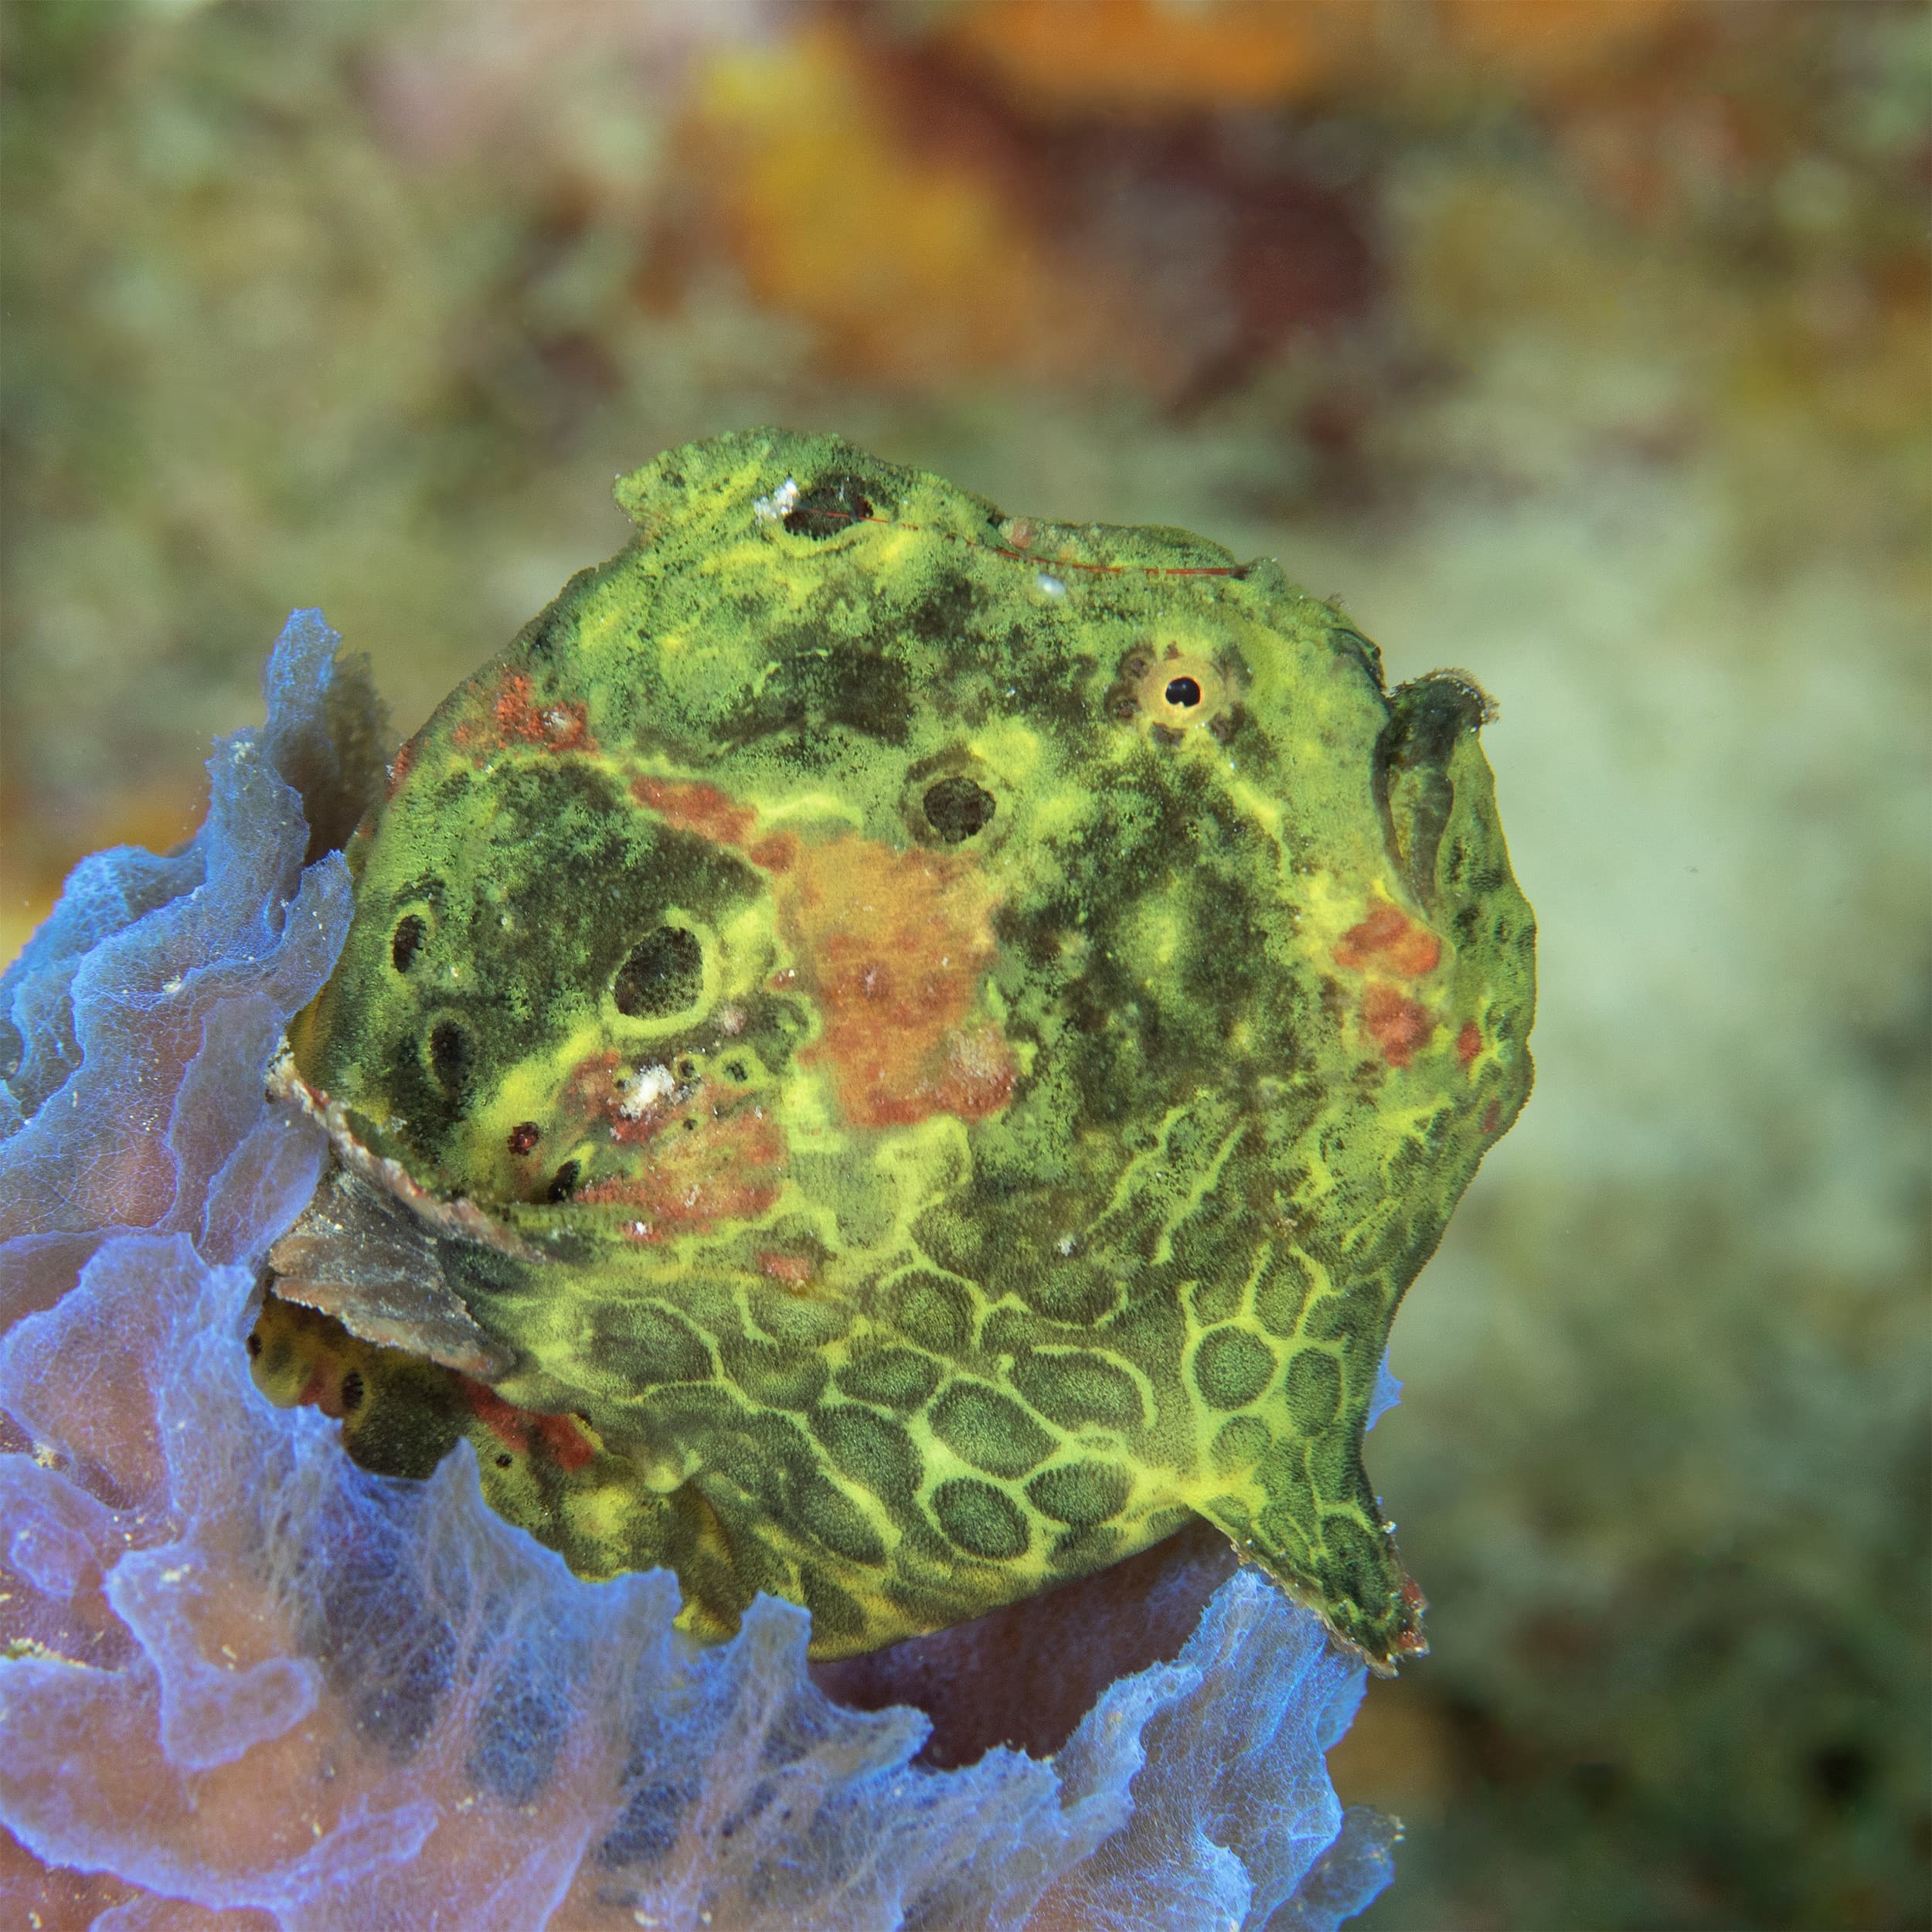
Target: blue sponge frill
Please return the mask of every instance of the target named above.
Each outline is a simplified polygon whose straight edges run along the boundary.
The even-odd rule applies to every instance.
[[[244,1356],[260,1257],[313,1191],[327,1152],[314,1129],[265,1106],[262,1074],[284,1027],[326,978],[349,922],[350,879],[339,852],[316,853],[301,790],[326,762],[336,638],[315,613],[298,613],[279,641],[268,670],[269,724],[217,746],[206,825],[177,855],[112,851],[87,860],[0,988],[0,1553],[12,1579],[0,1611],[0,1819],[36,1858],[212,1911],[260,1914],[284,1928],[764,1927],[1336,1927],[1387,1883],[1393,1826],[1372,1812],[1342,1813],[1322,1761],[1361,1698],[1362,1673],[1328,1646],[1317,1622],[1248,1572],[1222,1584],[1179,1657],[1115,1682],[1050,1760],[1002,1748],[950,1770],[917,1764],[928,1720],[912,1709],[842,1709],[808,1675],[805,1612],[760,1598],[732,1641],[702,1648],[674,1630],[677,1584],[663,1572],[590,1584],[484,1505],[467,1444],[423,1482],[375,1477],[352,1464],[325,1417],[270,1407],[253,1387]]]

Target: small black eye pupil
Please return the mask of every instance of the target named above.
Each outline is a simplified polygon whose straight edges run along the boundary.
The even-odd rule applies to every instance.
[[[563,1162],[555,1172],[548,1191],[548,1199],[552,1203],[567,1202],[575,1192],[580,1172],[580,1163],[573,1160]]]
[[[398,922],[393,934],[391,950],[392,964],[399,974],[407,972],[427,933],[423,919],[415,914],[408,914]]]
[[[923,812],[932,830],[947,843],[958,843],[977,835],[994,818],[998,803],[991,794],[969,778],[954,777],[941,780],[927,788],[922,798]]]
[[[1166,702],[1171,706],[1182,708],[1191,708],[1201,702],[1202,692],[1198,682],[1191,676],[1182,675],[1172,679],[1166,685],[1164,694]]]

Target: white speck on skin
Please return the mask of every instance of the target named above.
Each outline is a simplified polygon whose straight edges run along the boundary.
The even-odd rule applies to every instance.
[[[797,505],[800,493],[795,478],[788,475],[777,488],[769,495],[755,499],[753,506],[754,515],[762,522],[781,522]]]
[[[1063,581],[1053,574],[1043,572],[1036,576],[1036,587],[1041,594],[1050,600],[1056,600],[1064,598],[1067,594],[1067,587]]]
[[[161,989],[165,995],[171,995],[179,993],[185,984],[182,977],[176,976],[165,981]]]
[[[638,1121],[653,1103],[668,1097],[675,1089],[675,1080],[669,1069],[661,1064],[640,1070],[624,1087],[617,1111],[624,1119]]]

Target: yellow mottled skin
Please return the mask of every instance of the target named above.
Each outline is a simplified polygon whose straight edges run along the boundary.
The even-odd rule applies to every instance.
[[[467,1434],[492,1503],[592,1575],[671,1564],[694,1631],[724,1634],[760,1588],[811,1607],[815,1655],[851,1653],[954,1622],[1107,1564],[1205,1515],[1379,1668],[1420,1647],[1418,1607],[1360,1463],[1362,1427],[1393,1314],[1480,1159],[1528,1094],[1534,923],[1509,870],[1478,732],[1484,701],[1454,675],[1384,692],[1375,650],[1327,604],[1186,533],[1016,521],[934,478],[877,462],[837,440],[762,431],[675,450],[618,485],[638,533],[448,699],[397,760],[389,805],[352,846],[358,912],[336,974],[291,1035],[302,1089],[373,1183],[338,1188],[277,1250],[257,1366],[282,1399],[330,1400],[373,1466],[417,1471]],[[488,1238],[423,1216],[459,1200],[488,1216]]]

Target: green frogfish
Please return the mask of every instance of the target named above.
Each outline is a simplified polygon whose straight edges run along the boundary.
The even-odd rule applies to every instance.
[[[814,1656],[845,1656],[947,1626],[1115,1563],[1202,1516],[1378,1671],[1421,1650],[1420,1607],[1362,1462],[1362,1437],[1393,1316],[1484,1153],[1512,1123],[1530,1087],[1534,920],[1512,874],[1479,733],[1488,702],[1458,673],[1385,688],[1378,650],[1334,606],[1189,532],[1009,518],[980,498],[831,438],[759,430],[675,449],[617,484],[635,532],[444,702],[389,767],[387,798],[349,843],[356,910],[333,978],[293,1026],[271,1088],[328,1129],[329,1175],[279,1244],[250,1351],[264,1389],[339,1415],[351,1453],[371,1468],[420,1475],[467,1437],[488,1502],[590,1578],[668,1566],[694,1635],[723,1638],[760,1590],[809,1607]]]

